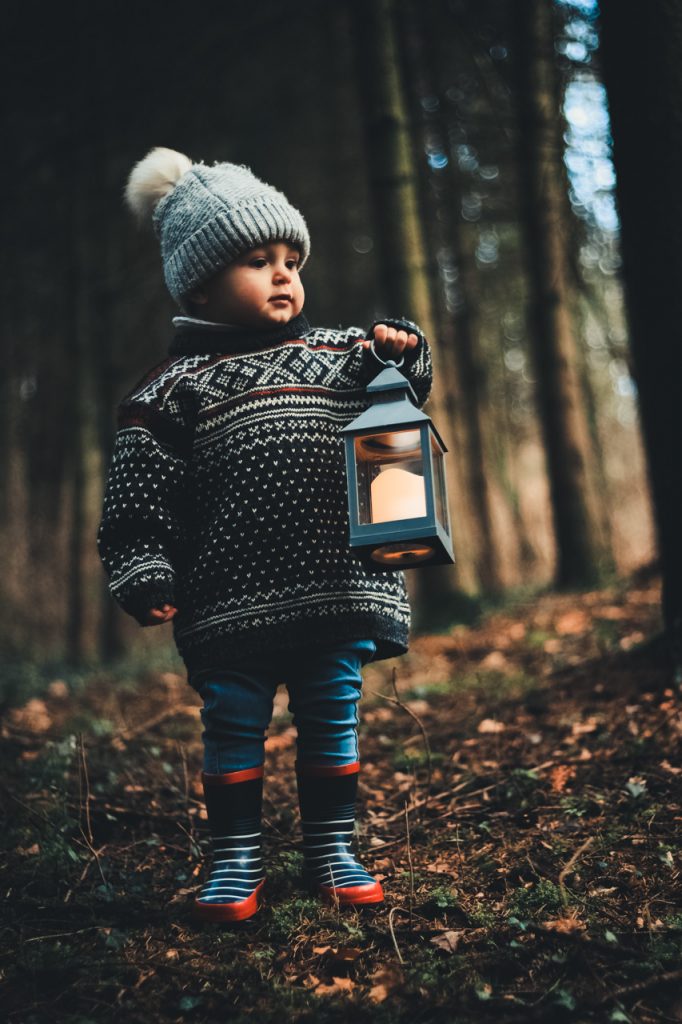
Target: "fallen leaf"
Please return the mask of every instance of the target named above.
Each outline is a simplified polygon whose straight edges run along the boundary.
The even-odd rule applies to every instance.
[[[590,620],[588,616],[583,610],[576,609],[567,612],[562,615],[556,620],[555,627],[556,633],[561,636],[566,635],[578,635],[585,632],[589,628]]]
[[[566,785],[571,779],[575,778],[576,772],[574,767],[566,765],[557,765],[550,773],[550,777],[551,787],[554,792],[561,792],[565,789]]]
[[[21,707],[11,709],[8,715],[9,724],[14,728],[35,733],[41,733],[49,730],[52,724],[52,720],[44,701],[38,698],[33,698]]]
[[[447,930],[431,939],[431,944],[450,953],[455,953],[462,938],[466,932],[462,930]]]
[[[484,719],[477,725],[477,732],[482,733],[500,733],[506,729],[506,725],[502,722],[492,719]]]
[[[40,847],[38,843],[34,843],[32,846],[25,848],[20,846],[16,848],[16,852],[21,856],[34,856],[40,854]]]
[[[292,729],[288,729],[279,734],[267,737],[265,741],[265,750],[271,752],[285,750],[293,746],[296,738],[296,731]]]
[[[596,731],[600,724],[596,717],[591,716],[582,722],[578,721],[572,723],[572,732],[573,736],[582,735]]]
[[[640,631],[634,631],[634,632],[624,637],[620,640],[619,645],[623,650],[629,650],[634,646],[643,642],[646,636]]]
[[[563,917],[555,919],[550,919],[542,922],[542,927],[549,931],[553,931],[558,933],[567,934],[585,930],[587,926],[586,923],[572,917]]]
[[[350,992],[355,988],[355,984],[350,978],[338,977],[332,977],[332,983],[328,985],[322,984],[317,985],[314,989],[314,994],[318,996],[323,995],[330,995],[337,994],[341,992]]]
[[[321,955],[325,953],[332,948],[327,944],[326,946],[317,946],[313,947],[312,952],[317,955]]]
[[[69,694],[69,690],[66,682],[60,679],[58,679],[51,682],[48,687],[48,692],[49,696],[55,699],[65,699]]]
[[[340,947],[336,950],[331,952],[326,963],[326,969],[336,975],[345,975],[352,970],[357,960],[362,954],[362,949],[355,947]]]
[[[595,610],[595,617],[615,621],[623,619],[627,617],[627,613],[623,608],[616,606],[608,606]]]
[[[372,974],[370,979],[373,984],[368,993],[373,1002],[381,1002],[387,998],[394,990],[402,986],[404,979],[402,969],[397,965],[386,965],[376,969]]]
[[[499,651],[491,651],[480,663],[480,667],[489,670],[502,670],[508,667],[508,662],[506,657]]]
[[[414,700],[405,701],[405,707],[412,711],[414,714],[421,715],[428,713],[431,709],[429,702],[423,699],[412,699]]]
[[[429,872],[438,873],[444,873],[451,874],[452,864],[446,859],[438,859],[425,865],[425,870]]]

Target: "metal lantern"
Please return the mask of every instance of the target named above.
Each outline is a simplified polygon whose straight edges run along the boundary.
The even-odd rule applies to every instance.
[[[444,455],[447,450],[429,416],[417,407],[418,400],[410,383],[398,368],[403,362],[385,360],[385,367],[366,388],[371,406],[344,428],[350,524],[350,543],[367,567],[375,571],[403,569],[424,565],[452,564],[455,560],[452,548],[448,510]]]

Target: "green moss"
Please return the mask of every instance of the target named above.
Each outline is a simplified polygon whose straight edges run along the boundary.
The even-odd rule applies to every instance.
[[[318,919],[320,912],[320,903],[316,898],[308,897],[293,897],[272,907],[268,933],[269,940],[275,944],[289,942],[298,932],[307,928],[310,924]]]
[[[303,869],[304,860],[302,852],[295,850],[282,850],[268,858],[268,881],[273,887],[299,880]]]
[[[543,630],[536,629],[528,632],[525,638],[525,644],[532,649],[544,649],[544,646],[547,641],[552,638],[552,634]]]
[[[479,901],[474,904],[472,908],[467,911],[469,919],[475,927],[493,928],[496,923],[496,916],[493,910],[484,903]]]
[[[428,903],[439,909],[445,910],[449,909],[453,909],[459,906],[459,902],[456,890],[451,886],[440,885],[435,887],[429,892]]]
[[[408,772],[414,768],[423,768],[428,767],[429,759],[426,750],[422,748],[412,751],[396,750],[393,755],[392,760],[392,764],[395,769],[404,772]],[[431,759],[432,767],[441,764],[445,761],[445,755],[439,752],[431,752]]]
[[[521,887],[515,890],[510,894],[507,906],[507,910],[509,915],[523,920],[537,915],[541,912],[551,914],[560,912],[563,907],[561,892],[558,886],[545,878],[527,888]]]
[[[437,696],[450,693],[453,687],[453,683],[450,679],[444,681],[427,683],[414,686],[405,692],[403,696],[403,700],[424,699],[433,696]]]

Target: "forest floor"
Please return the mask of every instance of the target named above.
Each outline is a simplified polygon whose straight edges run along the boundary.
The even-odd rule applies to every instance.
[[[679,692],[641,644],[658,629],[658,583],[644,574],[605,591],[545,596],[490,614],[475,626],[415,637],[408,656],[367,666],[361,714],[361,808],[357,846],[364,864],[382,880],[387,902],[377,908],[339,910],[319,904],[302,886],[294,777],[295,737],[281,689],[268,742],[265,793],[266,905],[241,926],[196,926],[189,913],[208,845],[201,796],[199,699],[178,672],[100,669],[77,685],[61,678],[5,716],[2,741],[3,911],[0,929],[0,1004],[10,1024],[185,1021],[425,1022],[682,1021],[682,913],[680,857],[682,711]]]

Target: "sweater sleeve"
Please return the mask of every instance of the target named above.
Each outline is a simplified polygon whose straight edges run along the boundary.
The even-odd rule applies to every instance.
[[[404,350],[404,364],[398,368],[410,382],[417,396],[419,409],[423,406],[429,398],[433,381],[432,361],[429,343],[418,325],[405,318],[384,318],[376,319],[366,333],[366,338],[372,338],[374,329],[380,323],[416,334],[418,338],[418,344],[413,348]],[[364,371],[368,383],[384,368],[384,362],[374,356],[369,346],[363,349],[364,355]]]
[[[177,417],[147,402],[128,398],[119,404],[117,430],[104,498],[102,517],[97,536],[97,547],[109,580],[110,591],[121,607],[144,626],[149,609],[175,601],[175,568],[177,556],[183,543],[183,502],[188,466],[187,430]]]

